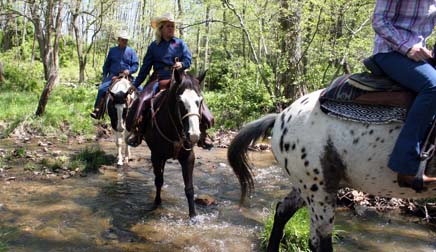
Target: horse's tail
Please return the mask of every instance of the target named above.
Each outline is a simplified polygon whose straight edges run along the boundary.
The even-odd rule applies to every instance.
[[[254,183],[252,173],[252,166],[248,159],[247,152],[250,144],[256,142],[261,136],[265,137],[269,132],[269,130],[273,127],[278,114],[269,114],[244,126],[234,138],[231,143],[228,149],[227,155],[229,163],[232,167],[234,172],[238,178],[241,186],[241,193],[240,204],[244,204],[243,203],[248,191],[249,195],[254,188]]]

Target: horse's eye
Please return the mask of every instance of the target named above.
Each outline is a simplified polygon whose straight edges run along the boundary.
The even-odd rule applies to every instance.
[[[196,101],[195,103],[197,106],[198,108],[200,104],[200,101]]]

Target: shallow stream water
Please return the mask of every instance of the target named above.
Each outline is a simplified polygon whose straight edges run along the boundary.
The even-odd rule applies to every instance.
[[[208,207],[196,205],[198,217],[189,221],[187,205],[180,166],[175,160],[169,160],[165,169],[162,197],[162,207],[151,211],[155,191],[154,180],[147,147],[143,145],[133,150],[134,161],[127,167],[106,166],[101,168],[102,173],[83,177],[78,176],[66,179],[54,176],[35,176],[0,182],[0,227],[16,227],[19,233],[9,243],[10,252],[60,252],[74,251],[95,252],[100,251],[111,252],[126,251],[199,252],[230,252],[261,251],[260,238],[264,220],[275,203],[286,195],[290,187],[281,170],[274,166],[274,159],[270,152],[258,152],[249,154],[256,165],[256,193],[241,210],[238,206],[240,191],[238,182],[226,160],[226,149],[215,148],[211,151],[195,150],[197,156],[194,173],[195,195],[208,195],[216,199],[216,204]],[[426,225],[413,218],[408,218],[394,213],[382,214],[374,212],[363,216],[355,216],[351,211],[338,211],[336,223],[337,229],[344,230],[339,241],[334,246],[336,251],[356,251],[399,252],[414,251],[431,252],[436,251],[436,234]],[[76,152],[88,145],[98,145],[108,153],[115,154],[115,144],[107,140],[99,142],[79,145],[55,143],[49,148],[66,156]],[[16,147],[15,141],[2,141],[1,147],[6,151]],[[37,150],[43,147],[31,142],[25,144],[27,150]],[[14,167],[6,171],[4,178],[13,175],[13,171],[21,167]]]

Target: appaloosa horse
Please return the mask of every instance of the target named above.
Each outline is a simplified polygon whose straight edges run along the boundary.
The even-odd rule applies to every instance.
[[[387,167],[388,159],[403,123],[379,124],[364,124],[356,122],[336,119],[325,114],[320,110],[319,98],[321,90],[303,96],[279,114],[270,114],[248,124],[239,132],[232,142],[228,150],[228,159],[241,185],[241,203],[244,198],[253,188],[252,168],[247,155],[247,147],[272,128],[272,136],[271,143],[273,153],[279,165],[289,177],[292,189],[284,201],[278,204],[273,227],[267,251],[278,251],[283,232],[283,227],[298,209],[307,204],[311,218],[309,246],[312,251],[319,252],[326,252],[333,251],[332,240],[332,231],[334,223],[336,200],[336,195],[340,187],[347,186],[378,196],[408,198],[431,198],[436,196],[436,190],[429,190],[417,194],[413,189],[398,186],[397,180],[397,174]],[[436,165],[430,161],[427,173],[436,169]]]
[[[187,198],[189,207],[189,216],[193,218],[196,214],[194,204],[193,172],[195,157],[193,147],[199,139],[200,133],[199,125],[201,114],[200,110],[203,99],[201,95],[200,84],[204,80],[205,72],[198,79],[182,72],[175,70],[173,75],[172,82],[168,89],[162,91],[152,99],[151,111],[144,111],[145,125],[140,126],[144,131],[145,140],[151,152],[151,159],[155,178],[156,194],[153,207],[156,208],[161,204],[161,190],[164,180],[163,181],[164,168],[166,161],[171,158],[178,160],[182,167],[182,172],[185,188],[185,194]]]
[[[127,76],[123,76],[119,79],[115,80],[109,89],[106,98],[106,104],[107,112],[110,118],[111,122],[111,126],[115,133],[116,142],[117,150],[117,165],[122,166],[123,164],[127,164],[130,158],[130,146],[128,146],[124,140],[128,134],[125,125],[125,121],[127,113],[127,110],[132,101],[138,97],[136,89],[131,83]],[[124,159],[123,156],[123,146],[124,148]]]

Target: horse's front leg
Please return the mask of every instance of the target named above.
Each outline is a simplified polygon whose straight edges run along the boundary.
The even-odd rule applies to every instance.
[[[153,206],[153,209],[157,208],[161,203],[161,189],[163,185],[164,181],[163,176],[164,172],[164,168],[166,161],[167,160],[162,158],[154,156],[152,152],[151,158],[155,179],[156,194]]]
[[[196,217],[196,213],[194,203],[194,197],[193,176],[193,171],[194,167],[195,155],[193,151],[189,151],[187,155],[188,156],[180,157],[178,159],[182,167],[182,172],[184,181],[185,189],[185,194],[187,198],[189,207],[189,214],[190,218]]]
[[[115,131],[116,142],[117,150],[117,165],[122,166],[123,164],[122,148],[123,142],[124,144],[122,133],[118,131]]]
[[[127,164],[129,161],[131,157],[131,154],[130,147],[127,143],[126,138],[128,134],[128,131],[126,130],[124,130],[123,133],[124,152],[124,162]]]
[[[276,213],[275,211],[273,226],[269,240],[267,250],[269,252],[278,252],[279,250],[281,240],[283,236],[283,230],[286,224],[295,213],[299,209],[305,205],[305,203],[297,189],[293,188],[291,192],[283,199],[283,201],[278,203],[276,209]]]

